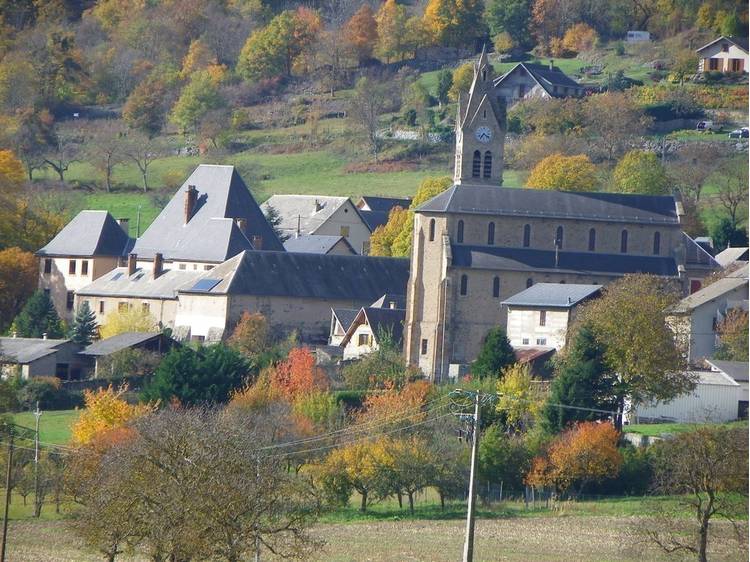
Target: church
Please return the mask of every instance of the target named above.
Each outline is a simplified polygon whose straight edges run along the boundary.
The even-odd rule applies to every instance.
[[[598,192],[594,193],[554,191],[502,187],[505,128],[505,103],[495,88],[493,70],[484,52],[475,64],[473,82],[467,97],[459,98],[456,126],[454,185],[416,209],[405,324],[404,349],[407,363],[419,367],[425,376],[439,382],[463,373],[477,355],[488,330],[499,325],[505,327],[507,312],[500,303],[536,283],[567,283],[604,285],[630,273],[646,273],[672,278],[692,291],[700,287],[700,280],[719,267],[711,256],[681,231],[682,205],[674,196],[653,196]]]

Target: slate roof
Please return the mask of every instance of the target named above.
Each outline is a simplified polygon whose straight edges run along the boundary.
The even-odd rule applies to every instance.
[[[252,236],[261,236],[263,250],[283,251],[283,246],[252,196],[246,185],[233,166],[200,164],[192,173],[149,227],[137,241],[133,250],[141,258],[151,259],[158,251],[168,260],[202,261],[221,262],[244,250],[252,249]],[[196,206],[187,225],[184,216],[185,193],[189,185],[194,185],[198,192]],[[244,234],[232,219],[243,218],[246,224]]]
[[[721,266],[711,254],[697,242],[688,235],[684,233],[683,234],[684,245],[686,254],[685,257],[686,265],[693,266],[705,266],[710,269],[719,269]]]
[[[105,256],[119,257],[127,255],[134,242],[112,216],[107,211],[93,210],[84,210],[79,213],[46,245],[36,253],[41,256],[69,256],[82,257]]]
[[[128,277],[126,267],[119,267],[95,280],[91,283],[76,291],[77,296],[125,297],[163,299],[177,299],[177,290],[186,285],[191,286],[203,271],[171,269],[166,270],[155,280],[151,271],[138,268],[132,276]]]
[[[370,196],[362,196],[361,200],[358,207],[361,211],[378,211],[388,213],[392,209],[397,206],[407,209],[411,203],[411,198],[394,198]]]
[[[674,198],[670,196],[656,196],[607,193],[588,193],[515,188],[481,187],[455,185],[426,202],[416,210],[421,213],[446,213],[545,218],[582,219],[596,221],[675,225],[679,224]]]
[[[332,312],[337,319],[342,328],[345,332],[348,330],[352,323],[355,319],[359,311],[359,309],[332,308]]]
[[[348,328],[346,334],[339,345],[344,348],[353,336],[358,326],[366,322],[369,326],[376,340],[381,333],[390,333],[394,343],[401,345],[403,338],[403,333],[405,317],[405,309],[398,309],[364,307],[359,310],[355,319]]]
[[[724,250],[715,256],[716,262],[722,267],[726,267],[737,261],[748,261],[748,255],[749,251],[748,247],[729,247]]]
[[[744,286],[748,287],[748,265],[746,265],[736,271],[685,297],[670,310],[675,313],[687,313],[728,293]]]
[[[583,274],[590,273],[601,273],[613,275],[622,275],[630,273],[646,273],[663,276],[678,276],[677,266],[673,258],[616,254],[604,254],[584,252],[560,252],[557,267],[555,265],[555,251],[546,250],[462,245],[452,245],[452,266],[477,269],[520,271],[542,271]]]
[[[556,348],[542,347],[529,347],[527,348],[520,348],[514,349],[514,354],[517,362],[524,364],[525,363],[529,363],[546,356],[551,356],[556,352]]]
[[[5,360],[9,360],[18,364],[26,364],[51,354],[57,352],[57,347],[71,340],[64,339],[21,338],[4,337],[0,337],[0,361]]]
[[[370,305],[371,308],[390,308],[390,303],[393,302],[395,303],[395,308],[400,309],[405,309],[406,305],[406,299],[405,295],[401,294],[391,294],[389,293],[382,296]]]
[[[82,355],[93,356],[105,356],[126,349],[136,346],[162,336],[160,332],[152,332],[148,333],[142,332],[127,332],[94,342],[78,353]]]
[[[548,65],[533,63],[518,63],[506,73],[495,79],[494,86],[497,87],[510,75],[518,68],[525,70],[549,95],[556,96],[561,96],[564,92],[554,92],[554,86],[582,89],[582,86],[569,77],[558,68],[553,66],[552,70]]]
[[[580,302],[597,294],[601,291],[603,285],[585,284],[572,284],[538,283],[505,300],[501,304],[512,306],[523,306],[565,308],[571,308]]]
[[[386,293],[405,293],[409,274],[409,260],[392,258],[311,254],[299,254],[283,252],[250,252],[246,251],[202,274],[199,279],[212,279],[218,282],[207,290],[197,291],[189,287],[180,289],[180,292],[198,292],[214,294],[232,294],[334,299],[370,302]]]
[[[328,254],[342,240],[349,248],[352,255],[356,255],[356,251],[352,248],[350,243],[343,236],[327,235],[302,235],[298,237],[293,237],[283,242],[286,252],[299,253]]]
[[[721,36],[716,39],[697,49],[696,52],[699,52],[711,46],[720,41],[726,41],[730,42],[734,44],[743,50],[747,53],[748,51],[748,39],[746,38],[730,36]]]
[[[300,234],[312,234],[329,219],[334,212],[351,200],[346,197],[342,197],[311,195],[296,195],[285,194],[281,195],[273,195],[260,206],[265,214],[270,206],[275,209],[281,220],[278,226],[285,234],[293,235],[297,233],[298,225]],[[355,207],[354,212],[358,212]]]
[[[716,359],[708,359],[707,361],[711,366],[725,374],[737,382],[748,382],[749,378],[749,373],[748,373],[750,364],[748,362],[715,360]]]

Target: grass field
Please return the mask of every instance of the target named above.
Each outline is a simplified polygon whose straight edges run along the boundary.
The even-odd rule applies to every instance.
[[[71,424],[76,421],[79,414],[78,410],[63,410],[61,411],[44,411],[40,419],[40,439],[43,443],[58,444],[65,444],[70,442],[71,436]],[[31,412],[23,412],[14,415],[14,422],[25,427],[34,428],[35,421],[34,416]]]
[[[675,423],[664,423],[662,424],[632,424],[624,427],[623,431],[627,433],[636,433],[648,436],[659,436],[663,434],[679,433],[693,430],[699,427],[705,426],[707,424]],[[748,421],[738,421],[720,425],[728,427],[733,427],[748,428]]]

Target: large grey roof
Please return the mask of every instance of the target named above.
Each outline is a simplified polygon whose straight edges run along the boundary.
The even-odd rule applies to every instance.
[[[359,210],[359,213],[370,231],[373,232],[377,227],[385,225],[388,221],[389,216],[389,212],[385,211],[379,211]]]
[[[133,243],[123,229],[107,211],[95,210],[84,210],[79,213],[46,245],[37,252],[38,255],[87,257],[92,256],[112,256],[117,257],[126,255]]]
[[[269,207],[273,207],[281,218],[278,226],[285,234],[294,235],[298,229],[301,234],[312,234],[329,219],[334,212],[350,200],[346,197],[325,196],[313,195],[300,195],[285,194],[281,195],[274,195],[261,205],[263,212],[267,212]]]
[[[556,92],[553,90],[554,86],[558,86],[581,89],[582,86],[569,77],[558,68],[556,67],[551,68],[547,65],[532,63],[519,63],[503,75],[495,79],[494,84],[495,87],[499,86],[502,82],[518,68],[525,70],[528,74],[532,76],[537,83],[549,94],[555,96],[564,94],[562,92]]]
[[[285,252],[244,252],[202,274],[200,279],[218,281],[206,290],[194,290],[190,287],[182,288],[179,292],[199,292],[211,294],[231,294],[319,298],[370,302],[386,293],[405,293],[409,274],[409,261],[405,259],[371,257],[289,253]]]
[[[722,40],[731,42],[742,49],[747,53],[748,51],[748,39],[743,37],[727,36],[721,36],[716,39],[697,49],[696,52],[699,52],[712,45]]]
[[[572,284],[538,283],[505,300],[502,304],[510,306],[531,306],[538,307],[571,308],[580,302],[597,294],[601,291],[602,285],[586,284]]]
[[[263,250],[282,251],[283,246],[252,196],[246,185],[233,166],[200,164],[192,173],[149,227],[137,241],[133,250],[139,257],[152,258],[156,252],[162,253],[165,259],[192,261],[221,262],[244,250],[252,249],[252,236],[261,236]],[[185,224],[184,205],[185,191],[189,185],[194,185],[198,192],[196,206],[189,221]],[[245,233],[241,232],[233,219],[245,219]]]
[[[15,363],[22,364],[26,364],[56,352],[59,345],[70,341],[66,339],[17,338],[12,338],[2,337],[0,340],[0,363],[4,359],[8,359]]]
[[[395,198],[371,196],[362,196],[359,206],[361,210],[375,211],[379,211],[387,213],[392,209],[397,206],[401,207],[405,209],[409,207],[411,203],[411,198]]]
[[[284,246],[287,252],[300,253],[327,254],[341,241],[348,246],[352,255],[357,253],[351,246],[345,237],[333,235],[316,235],[302,235],[298,237],[294,236],[284,242]]]
[[[360,309],[332,308],[333,314],[341,325],[343,330],[346,332],[349,328],[356,317]]]
[[[100,277],[91,283],[76,291],[76,295],[87,296],[129,297],[137,298],[176,299],[178,290],[185,285],[191,286],[194,281],[204,272],[192,270],[169,269],[164,271],[158,278],[154,279],[151,271],[138,268],[132,276],[127,276],[127,267],[120,267]]]
[[[737,261],[742,261],[747,262],[749,250],[748,247],[729,247],[724,250],[715,256],[716,261],[721,267],[726,267]]]
[[[416,210],[421,213],[443,213],[495,215],[546,218],[581,219],[599,221],[677,225],[679,221],[673,197],[608,193],[591,193],[512,188],[486,187],[455,185],[426,202]]]
[[[737,382],[748,382],[749,378],[748,370],[750,365],[747,361],[743,362],[739,361],[729,361],[710,359],[706,361],[715,368],[729,376]]]
[[[671,309],[676,313],[682,313],[689,312],[726,294],[739,288],[748,286],[748,265],[745,265],[732,273],[691,294],[684,298]]]
[[[555,252],[546,250],[464,245],[452,245],[452,266],[479,269],[521,271],[537,271],[584,274],[589,273],[597,273],[613,275],[622,275],[630,273],[646,273],[664,276],[676,276],[678,272],[674,258],[617,254],[604,254],[585,252],[559,252],[557,266],[555,262]]]
[[[162,337],[162,334],[158,332],[127,332],[94,342],[85,348],[79,353],[83,355],[96,356],[105,356],[141,344],[158,337]]]

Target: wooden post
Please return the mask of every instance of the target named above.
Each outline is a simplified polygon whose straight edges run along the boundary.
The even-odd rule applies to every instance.
[[[7,462],[7,466],[5,484],[5,502],[2,537],[2,543],[0,546],[0,562],[5,562],[8,520],[11,489],[12,456],[13,458],[13,432],[12,428],[9,428],[9,436]]]

